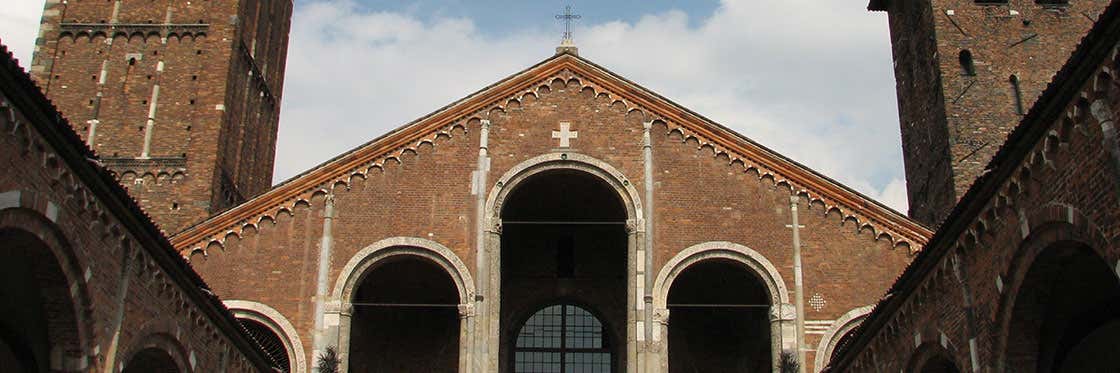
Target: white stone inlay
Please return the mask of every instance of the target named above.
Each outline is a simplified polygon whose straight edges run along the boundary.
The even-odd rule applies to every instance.
[[[552,138],[560,140],[559,145],[561,148],[565,148],[570,147],[570,140],[573,139],[578,138],[578,131],[570,131],[571,124],[568,122],[559,122],[560,130],[558,131],[552,131]]]

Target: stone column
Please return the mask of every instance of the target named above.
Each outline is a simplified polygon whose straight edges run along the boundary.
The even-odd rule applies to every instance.
[[[474,306],[471,300],[464,300],[458,305],[459,327],[460,331],[459,336],[459,359],[458,372],[468,372],[472,369],[473,353],[473,346],[471,345],[472,335],[472,323],[474,319]]]
[[[326,304],[327,309],[324,315],[325,327],[323,331],[323,336],[328,344],[332,341],[336,342],[336,348],[337,356],[340,362],[340,372],[348,372],[350,337],[353,309],[353,305],[348,301],[334,300]],[[318,352],[313,352],[311,363],[312,368],[317,365]]]
[[[782,352],[797,353],[797,321],[796,316],[797,314],[795,305],[787,303],[780,303],[771,306],[769,315],[771,326],[771,332],[772,368],[775,373],[780,372],[780,365]]]

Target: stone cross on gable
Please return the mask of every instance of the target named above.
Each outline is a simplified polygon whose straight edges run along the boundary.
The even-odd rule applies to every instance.
[[[573,139],[578,138],[578,131],[570,131],[570,122],[559,122],[560,130],[558,131],[552,131],[552,138],[560,140],[559,146],[562,148],[566,148],[570,147],[570,140]]]

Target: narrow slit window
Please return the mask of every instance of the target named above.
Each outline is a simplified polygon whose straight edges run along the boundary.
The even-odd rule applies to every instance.
[[[968,49],[963,49],[959,54],[959,61],[961,68],[962,74],[965,76],[975,76],[976,74],[975,66],[972,54]]]
[[[1015,112],[1020,115],[1024,115],[1024,110],[1021,90],[1019,78],[1015,75],[1010,75],[1009,80],[1015,107]]]

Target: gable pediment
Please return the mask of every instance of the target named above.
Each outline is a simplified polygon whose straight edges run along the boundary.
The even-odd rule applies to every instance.
[[[557,85],[579,89],[624,110],[628,114],[639,114],[657,130],[654,135],[670,136],[691,143],[738,171],[757,177],[759,181],[782,189],[807,201],[811,210],[838,218],[840,224],[853,224],[859,231],[870,230],[875,240],[887,240],[893,245],[918,250],[931,234],[928,229],[875,201],[706,118],[586,60],[568,53],[561,53],[313,168],[240,205],[218,214],[172,237],[172,242],[184,256],[213,244],[220,244],[230,235],[239,236],[242,230],[273,219],[276,214],[293,209],[296,204],[307,203],[315,196],[328,194],[332,188],[350,185],[353,179],[383,168],[386,162],[399,162],[401,156],[423,146],[435,144],[438,137],[462,135],[495,112],[503,112],[512,107],[518,107],[527,96],[540,97],[541,91]]]

